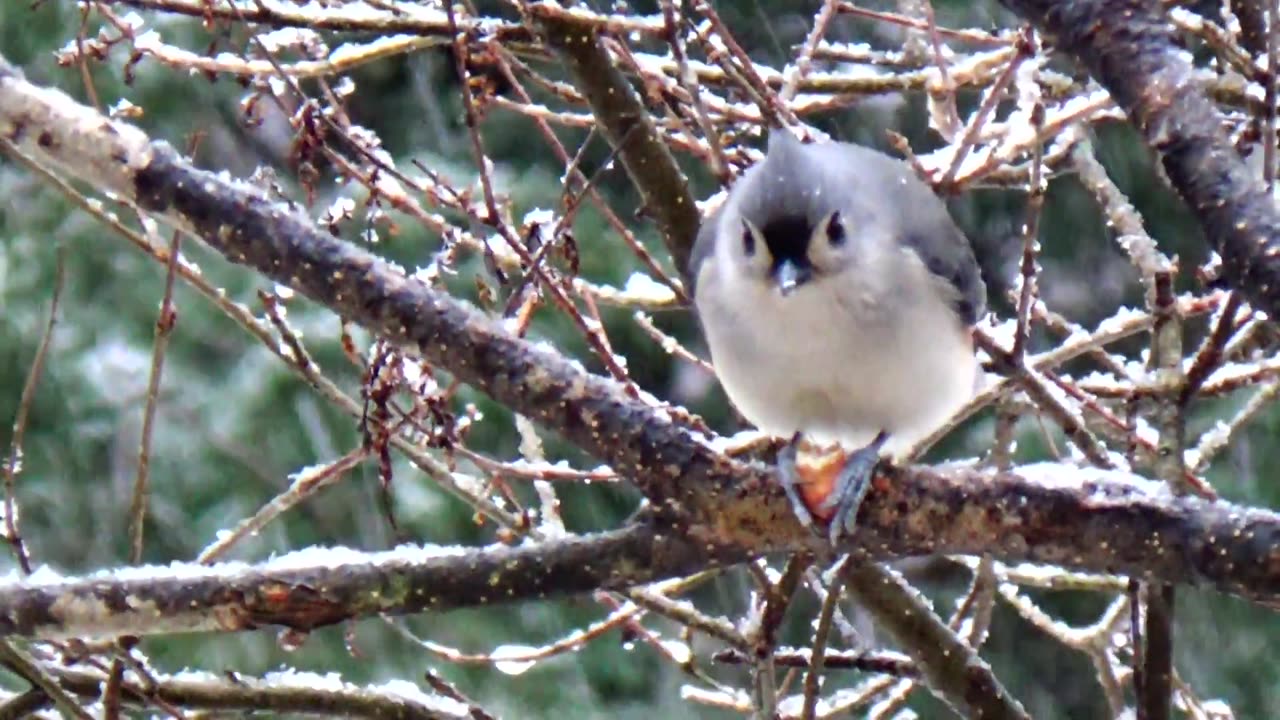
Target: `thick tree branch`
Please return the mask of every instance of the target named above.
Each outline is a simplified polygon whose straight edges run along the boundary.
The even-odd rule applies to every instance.
[[[1003,4],[1055,37],[1057,46],[1079,60],[1111,94],[1160,157],[1168,179],[1188,204],[1213,248],[1222,256],[1224,278],[1256,307],[1266,310],[1272,317],[1280,316],[1280,214],[1261,177],[1251,173],[1225,133],[1223,119],[1206,94],[1184,50],[1175,43],[1174,31],[1155,0],[1001,0]]]
[[[847,564],[843,574],[851,595],[873,614],[879,627],[883,628],[902,646],[910,649],[927,684],[958,713],[964,716],[988,720],[1003,719],[1025,719],[1030,717],[1018,701],[999,683],[986,662],[936,615],[921,596],[894,572],[874,564]]]
[[[271,199],[259,188],[195,168],[165,143],[151,143],[137,128],[107,119],[58,91],[37,88],[0,64],[0,133],[24,152],[102,190],[109,191],[194,234],[235,263],[250,266],[378,334],[415,351],[512,408],[554,430],[597,457],[609,461],[616,473],[630,477],[659,510],[694,518],[722,533],[718,540],[751,548],[770,535],[769,528],[788,528],[794,540],[801,531],[784,502],[749,503],[728,501],[726,492],[738,497],[772,485],[769,475],[726,458],[697,440],[683,427],[643,401],[628,397],[616,382],[587,373],[558,353],[514,336],[473,307],[405,275],[403,270],[360,248],[333,238],[297,209]]]
[[[617,531],[512,548],[500,546],[462,551],[407,547],[388,553],[307,551],[256,566],[240,564],[129,569],[49,582],[22,580],[0,584],[0,636],[18,635],[42,639],[250,629],[278,625],[304,631],[370,615],[397,615],[632,586],[690,573],[712,564],[738,562],[799,544],[775,532],[753,545],[714,549],[642,522]],[[1172,498],[1160,483],[1129,484],[1124,473],[1080,470],[1057,465],[1039,465],[993,476],[985,472],[920,468],[892,474],[869,496],[857,540],[860,561],[878,561],[933,554],[990,554],[1004,562],[1036,562],[1095,572],[1118,573],[1176,583],[1205,584],[1260,602],[1280,606],[1280,515],[1196,498]],[[774,503],[771,495],[741,498],[746,503]]]
[[[107,637],[209,631],[239,631],[271,626],[305,631],[357,618],[474,606],[601,589],[621,589],[657,579],[689,574],[710,564],[702,549],[678,538],[656,532],[652,525],[636,524],[619,531],[529,545],[470,549],[405,546],[382,553],[362,553],[341,548],[303,550],[254,566],[239,563],[133,568],[82,578],[42,582],[38,578],[0,585],[0,637],[15,635],[43,639]]]
[[[578,88],[587,99],[603,133],[618,154],[630,178],[642,196],[646,212],[656,220],[669,253],[688,284],[688,261],[700,222],[700,216],[688,183],[638,95],[605,48],[597,24],[551,6],[539,4],[531,7],[541,25],[548,43],[557,50],[573,74]]]
[[[663,517],[676,517],[703,557],[741,558],[787,549],[825,550],[821,540],[801,529],[769,471],[728,460],[653,407],[626,396],[615,382],[589,374],[557,353],[512,336],[469,305],[429,287],[368,252],[333,238],[296,209],[269,199],[258,188],[196,169],[164,143],[152,143],[136,128],[107,119],[60,93],[31,86],[14,70],[0,64],[0,137],[45,163],[150,210],[198,236],[233,262],[248,265],[378,334],[415,350],[523,415],[535,418],[633,480]],[[1274,602],[1280,595],[1280,519],[1273,513],[1182,498],[1147,489],[1131,475],[1041,465],[998,475],[961,468],[914,468],[886,475],[868,498],[850,547],[877,559],[936,553],[985,553],[1009,562],[1032,561],[1183,583],[1202,583],[1258,601]],[[632,582],[663,576],[656,569]]]

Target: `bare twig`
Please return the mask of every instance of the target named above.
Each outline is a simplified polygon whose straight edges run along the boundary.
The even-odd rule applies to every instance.
[[[550,5],[538,4],[533,10],[549,44],[556,49],[568,64],[610,143],[617,151],[628,174],[643,196],[646,210],[657,222],[667,248],[680,272],[687,273],[687,264],[700,221],[696,205],[685,178],[634,91],[612,61],[592,26],[581,22],[580,15],[553,11]]]
[[[1267,67],[1265,75],[1265,91],[1264,100],[1267,111],[1265,116],[1264,133],[1261,143],[1263,147],[1263,177],[1269,191],[1273,191],[1276,179],[1277,111],[1277,64],[1280,60],[1280,42],[1277,38],[1280,33],[1280,2],[1269,0],[1267,7]]]
[[[1184,456],[1185,430],[1181,392],[1186,383],[1182,367],[1183,330],[1181,317],[1177,315],[1173,292],[1173,273],[1165,270],[1154,275],[1149,294],[1149,305],[1155,320],[1152,330],[1148,373],[1151,378],[1150,396],[1155,404],[1153,419],[1159,434],[1155,465],[1156,474],[1166,482],[1175,494],[1185,494],[1191,491],[1184,479],[1186,472]],[[1145,625],[1142,630],[1141,663],[1135,663],[1135,685],[1137,697],[1137,713],[1140,720],[1166,720],[1170,717],[1172,696],[1174,612],[1175,594],[1172,585],[1151,582],[1143,587]]]
[[[627,475],[664,507],[676,500],[683,511],[714,519],[715,539],[748,551],[816,541],[796,523],[784,498],[768,474],[728,462],[712,450],[692,443],[683,429],[641,402],[625,399],[611,383],[591,377],[554,354],[510,337],[464,305],[406,279],[374,257],[318,231],[306,220],[242,187],[230,187],[215,176],[195,171],[162,146],[132,145],[140,137],[127,127],[114,125],[114,134],[87,147],[77,139],[84,128],[78,109],[58,104],[38,106],[45,112],[69,112],[65,122],[49,125],[58,141],[47,147],[31,142],[23,146],[43,154],[85,153],[80,162],[69,164],[91,180],[129,196],[136,193],[161,214],[183,225],[195,224],[201,237],[235,260],[248,263],[392,339],[413,344],[429,358],[451,368],[521,412],[556,427]],[[1153,572],[1190,572],[1187,561],[1197,561],[1197,575],[1238,592],[1243,588],[1266,594],[1266,583],[1249,586],[1267,571],[1265,561],[1221,563],[1231,552],[1208,557],[1188,552],[1170,566],[1170,557],[1160,557]],[[955,517],[966,508],[993,501],[992,494],[1018,488],[1023,475],[1005,475],[1006,481],[978,483],[976,477],[948,474],[964,486],[965,496],[948,497],[945,505],[914,500],[907,507],[940,509],[943,517]],[[1115,557],[1146,545],[1114,537],[1107,543],[1087,542],[1079,559],[1106,556],[1116,568],[1138,560]],[[1005,519],[984,512],[999,537],[1018,532],[1006,513],[1021,514],[1027,521],[1044,522],[1032,501],[1015,506],[996,501]],[[873,515],[878,504],[893,508],[895,493],[923,491],[921,469],[912,469],[887,491],[874,493],[866,507]],[[33,101],[20,81],[0,78],[0,123],[9,104]],[[154,155],[134,186],[130,175],[120,172],[119,157],[133,163]],[[1213,521],[1198,525],[1229,549],[1240,541],[1219,538]],[[981,535],[966,531],[952,539],[977,549]],[[1204,540],[1201,534],[1196,539],[1167,537],[1158,547],[1166,548]],[[1215,512],[1201,506],[1183,506],[1171,511],[1198,515]],[[1132,520],[1109,531],[1149,532]],[[1040,558],[1052,548],[1040,544],[1019,551]],[[879,524],[868,521],[856,535],[870,534]],[[1085,541],[1088,535],[1077,533],[1068,538],[1073,544]],[[96,133],[102,120],[87,117]],[[238,224],[232,229],[223,224],[229,218]],[[894,522],[892,536],[902,532]],[[1152,512],[1170,512],[1156,505]]]
[[[180,253],[180,234],[175,231],[171,239],[164,291],[160,312],[155,324],[155,333],[138,454],[138,462],[130,507],[130,560],[134,563],[141,562],[143,551],[143,541],[148,502],[150,454],[156,414],[158,410],[161,378],[168,341],[175,326],[177,316],[173,304],[173,295]]]
[[[355,467],[368,457],[369,448],[361,446],[333,462],[310,468],[297,473],[289,488],[263,506],[252,516],[240,521],[233,530],[219,534],[217,540],[201,551],[197,558],[197,562],[210,563],[219,559],[236,544],[246,537],[257,533],[274,519],[307,498],[342,479],[347,471]]]
[[[20,567],[26,575],[33,571],[30,556],[20,532],[19,510],[16,494],[16,479],[22,463],[22,447],[29,415],[41,377],[52,340],[53,331],[57,318],[58,305],[65,279],[65,250],[61,246],[56,250],[57,262],[48,318],[33,360],[24,383],[12,429],[12,435],[8,457],[4,467],[5,500],[4,505],[5,540],[12,546]]]
[[[914,659],[927,686],[958,713],[964,716],[988,718],[1028,718],[1026,711],[1003,687],[985,662],[926,606],[920,595],[895,573],[874,564],[849,563],[843,571],[850,593],[873,614],[879,623]]]
[[[832,580],[827,587],[827,596],[823,602],[814,631],[808,670],[805,675],[803,687],[803,704],[801,716],[802,720],[813,720],[816,713],[821,676],[823,672],[826,652],[833,619],[839,603],[842,598],[846,571],[851,560],[845,555],[831,571]]]
[[[1021,284],[1016,309],[1016,326],[1014,342],[1011,352],[1014,357],[1024,356],[1029,336],[1032,305],[1038,293],[1037,283],[1039,273],[1038,258],[1040,246],[1039,239],[1039,223],[1044,201],[1045,189],[1042,173],[1042,145],[1036,144],[1031,161],[1031,181],[1028,194],[1026,214],[1023,230],[1023,250],[1020,272]],[[1043,122],[1043,106],[1037,103],[1033,109],[1031,121],[1038,131]]]
[[[10,640],[0,639],[0,663],[42,691],[64,715],[79,720],[92,720],[92,716],[42,667],[27,653],[15,646]]]
[[[1248,170],[1223,131],[1223,118],[1194,80],[1195,70],[1179,49],[1172,31],[1156,5],[1139,0],[1002,0],[1002,3],[1056,37],[1058,47],[1078,58],[1108,90],[1153,148],[1160,153],[1165,172],[1197,218],[1204,233],[1222,257],[1224,278],[1255,306],[1276,317],[1280,313],[1280,213],[1261,179]]]
[[[787,78],[779,94],[781,101],[789,103],[794,99],[799,89],[799,83],[810,71],[814,54],[825,34],[839,4],[838,0],[824,0],[814,18],[810,31],[793,65],[783,73]]]
[[[259,712],[265,709],[286,715],[301,716],[325,715],[373,720],[452,720],[481,719],[492,716],[485,712],[476,713],[477,705],[444,695],[434,695],[420,689],[413,683],[395,683],[382,686],[361,687],[344,681],[336,676],[296,672],[282,672],[255,677],[237,673],[160,677],[153,684],[128,678],[123,685],[122,700],[130,707],[142,706],[157,699],[171,705],[198,711],[236,711]],[[44,668],[70,693],[89,699],[96,698],[104,678],[102,672],[44,664]]]
[[[325,215],[325,228],[275,197],[197,170],[166,146],[31,86],[0,60],[0,147],[65,193],[58,171],[137,207],[342,316],[344,353],[380,395],[369,415],[329,379],[269,297],[266,323],[222,296],[174,251],[147,244],[94,202],[71,192],[80,208],[167,267],[166,309],[176,277],[196,288],[319,393],[379,435],[370,446],[389,480],[393,448],[499,525],[500,546],[434,558],[438,548],[405,548],[401,557],[330,550],[328,574],[309,552],[276,564],[132,569],[95,586],[88,577],[0,586],[0,613],[32,637],[284,626],[295,640],[312,628],[362,617],[590,591],[610,617],[541,648],[471,655],[439,645],[440,656],[464,662],[532,662],[620,627],[696,683],[686,699],[746,712],[891,717],[922,682],[962,712],[1023,713],[978,658],[996,592],[1049,637],[1088,656],[1113,715],[1123,712],[1130,680],[1141,717],[1164,718],[1174,691],[1193,716],[1205,709],[1171,667],[1173,583],[1203,583],[1270,605],[1280,604],[1276,514],[1169,494],[1134,471],[1145,468],[1180,491],[1280,392],[1280,366],[1264,319],[1280,306],[1274,212],[1252,206],[1258,194],[1226,151],[1264,139],[1263,180],[1275,178],[1276,36],[1259,6],[1239,8],[1240,27],[1143,0],[1005,0],[1038,22],[1052,46],[1078,55],[1116,99],[1089,79],[1051,70],[1032,31],[939,28],[929,2],[902,3],[923,20],[823,1],[788,69],[753,60],[709,2],[662,1],[658,15],[521,0],[522,23],[478,15],[473,5],[332,4],[299,10],[272,1],[245,7],[220,0],[123,0],[121,4],[246,28],[257,56],[179,49],[106,6],[84,6],[81,33],[57,57],[83,74],[118,45],[138,60],[251,82],[248,104],[266,96],[293,117],[296,146],[334,167],[348,192],[364,196],[368,234],[396,224],[384,211],[397,210],[443,241],[431,264],[413,275],[330,237],[358,212],[344,193]],[[887,573],[860,591],[873,615],[916,659],[826,649],[830,629],[855,648],[862,640],[837,605],[839,583],[816,582],[808,553],[830,554],[795,524],[770,472],[729,452],[735,444],[630,380],[596,303],[655,310],[681,307],[685,290],[603,198],[580,165],[600,131],[623,163],[681,272],[699,217],[673,152],[709,166],[722,184],[760,155],[750,144],[764,129],[847,108],[871,93],[928,92],[949,145],[924,156],[897,144],[919,175],[949,190],[986,184],[1031,187],[1015,317],[982,326],[977,335],[997,373],[960,413],[919,445],[919,452],[978,410],[997,402],[997,446],[987,464],[883,469],[866,504],[867,520],[846,547],[857,564],[938,553],[964,554],[974,580],[945,627],[911,588]],[[435,48],[450,50],[458,70],[478,190],[416,160],[419,177],[400,171],[370,129],[354,126],[332,77],[375,59]],[[1036,232],[1045,179],[1070,163],[1097,199],[1125,251],[1160,302],[1144,311],[1121,308],[1092,330],[1069,321],[1039,298]],[[1232,293],[1204,289],[1175,299],[1168,284],[1175,269],[1088,147],[1090,129],[1123,116],[1116,102],[1134,118],[1218,246]],[[540,210],[515,223],[479,125],[494,107],[529,117],[564,169],[560,216]],[[640,523],[600,537],[569,537],[558,509],[564,482],[630,480],[646,497]],[[68,656],[101,676],[86,701],[100,700],[107,718],[144,701],[177,718],[186,708],[160,704],[161,679],[110,644],[90,643]],[[745,560],[758,589],[745,619],[723,618],[639,583]],[[592,202],[646,270],[619,290],[576,275],[584,238],[574,234],[576,216]],[[1113,594],[1123,582],[1126,574],[1147,590],[1141,602],[1117,598],[1093,626],[1072,628],[1032,603],[1020,587],[1070,588]],[[479,412],[457,407],[467,384],[516,412],[522,460],[505,462],[466,445]],[[1090,464],[1124,470],[1015,464],[1018,420],[1039,410],[1062,427]],[[546,298],[575,324],[613,380],[589,374],[557,352],[525,340]],[[300,474],[291,489],[244,520],[202,556],[206,561],[361,460],[364,449]],[[903,52],[823,40],[840,12],[919,31],[933,49]],[[811,653],[778,648],[778,633],[797,584],[807,576],[822,607]],[[1183,415],[1194,397],[1219,397],[1253,387],[1246,406],[1184,453]],[[750,665],[754,693],[742,691],[701,668],[691,640],[704,636],[732,648],[726,656]],[[461,258],[479,252],[496,284],[480,279],[480,313],[442,290]],[[583,465],[546,461],[534,422],[594,456]],[[130,531],[133,557],[140,556],[150,429],[144,435]],[[1213,313],[1210,333],[1190,359],[1171,340],[1183,319]],[[839,666],[884,674],[820,698],[819,673]],[[1205,44],[1216,64],[1192,69],[1171,38],[1175,31]],[[668,352],[710,368],[639,313],[634,321]],[[1153,369],[1143,374],[1127,337],[1150,330]],[[953,106],[961,88],[981,98],[962,131]],[[489,715],[447,684],[429,683],[471,717]],[[267,33],[274,28],[319,29],[350,42],[334,52],[308,32]],[[556,134],[560,126],[591,129],[572,157]],[[682,628],[677,642],[639,619],[649,611]],[[1060,345],[1032,355],[1031,326],[1043,325]],[[357,325],[374,333],[373,362],[345,330]],[[38,688],[12,701],[14,707],[44,707],[53,701]],[[6,477],[9,534],[17,537],[15,483]],[[530,480],[540,502],[525,513],[521,490],[510,479]],[[56,601],[96,615],[41,616]],[[763,558],[778,551],[795,552],[779,576]],[[558,57],[578,87],[544,74]],[[82,679],[50,666],[49,676],[69,687]],[[1135,647],[1117,630],[1131,610]],[[107,29],[95,39],[85,31],[96,12]],[[144,623],[133,602],[162,608]],[[1002,116],[1010,87],[1018,89],[1015,109]],[[1219,103],[1226,116],[1205,112],[1204,97]],[[155,413],[157,365],[146,412]],[[1221,187],[1194,180],[1207,169]],[[303,96],[302,78],[321,92]]]

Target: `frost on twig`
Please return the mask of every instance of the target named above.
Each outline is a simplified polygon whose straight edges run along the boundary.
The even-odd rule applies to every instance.
[[[1222,140],[1246,146],[1266,109],[1256,21],[1224,27],[1185,8],[1135,17],[1133,37],[1082,32],[1080,22],[1137,7],[1133,2],[1014,2],[1045,30],[943,27],[923,3],[892,14],[841,1],[824,2],[784,62],[761,62],[711,2],[663,3],[655,15],[519,1],[505,17],[475,16],[458,4],[129,1],[88,8],[104,29],[67,43],[56,58],[80,69],[121,56],[126,77],[141,69],[234,78],[244,88],[239,115],[251,127],[271,108],[288,119],[292,165],[329,168],[335,180],[299,172],[297,188],[261,172],[252,183],[205,171],[123,121],[146,110],[118,101],[109,119],[0,65],[0,135],[5,152],[221,311],[297,379],[359,426],[360,442],[295,470],[288,488],[219,532],[198,563],[55,578],[48,569],[0,585],[0,623],[46,648],[108,656],[103,705],[131,704],[144,660],[113,645],[115,636],[282,627],[292,643],[316,627],[352,620],[588,592],[604,618],[540,646],[505,641],[489,652],[468,652],[423,639],[419,646],[445,662],[486,664],[506,673],[538,672],[535,662],[577,650],[616,630],[648,647],[687,679],[686,701],[797,717],[898,712],[920,686],[965,712],[1018,717],[1022,710],[981,658],[994,603],[1002,601],[1049,638],[1090,661],[1109,709],[1120,715],[1139,660],[1127,635],[1126,579],[1208,586],[1271,606],[1280,601],[1275,514],[1211,499],[1210,465],[1274,399],[1279,370],[1265,316],[1275,298],[1268,252],[1273,223]],[[684,173],[701,163],[722,187],[757,159],[770,126],[794,125],[801,136],[823,138],[827,118],[889,93],[927,94],[943,144],[925,153],[899,136],[888,143],[942,193],[996,185],[1028,193],[1016,317],[984,319],[978,334],[988,372],[974,401],[910,455],[917,458],[947,437],[978,460],[884,470],[866,502],[848,562],[833,565],[830,550],[796,524],[767,467],[777,442],[749,431],[723,438],[680,403],[711,383],[713,369],[681,323],[688,298],[678,278],[701,214]],[[1094,155],[1092,130],[1127,116],[1135,119],[1219,247],[1231,293],[1199,287],[1165,297],[1161,311],[1113,307],[1100,322],[1077,321],[1046,292],[1039,203],[1052,176],[1076,171],[1144,280],[1183,271]],[[328,549],[257,563],[207,565],[309,502],[362,462],[375,467],[384,503],[406,486],[395,462],[402,458],[476,511],[475,521],[502,544],[449,550],[412,545],[384,554]],[[352,69],[411,53],[448,53],[462,99],[467,159],[395,156],[372,129],[355,124],[344,103],[358,93]],[[554,198],[523,208],[484,122],[494,116],[520,117],[549,155]],[[238,303],[157,238],[160,220],[271,280],[254,305]],[[959,558],[972,583],[946,622],[901,576],[867,563],[940,555]],[[583,484],[634,485],[644,497],[641,515],[618,531],[584,535],[559,505]],[[341,317],[341,358],[360,376],[359,395],[333,380],[314,328],[289,313],[305,297]],[[736,563],[754,593],[742,618],[727,617],[677,593]],[[1162,360],[1169,387],[1157,382],[1135,340],[1172,318],[1205,338]],[[1052,617],[1024,588],[1106,594],[1106,610],[1082,628]],[[877,653],[845,614],[833,568],[857,568],[847,585],[906,654]],[[188,48],[163,17],[194,17],[247,39],[241,52]],[[1242,407],[1175,444],[1180,413],[1207,398],[1249,397]],[[378,256],[409,222],[436,242],[420,267],[405,269]],[[623,349],[633,336],[685,373],[666,397]],[[823,604],[816,637],[781,640],[793,595]],[[638,223],[621,211],[600,179],[617,160],[643,199]],[[1194,68],[1168,48],[1163,21],[1212,48],[1215,64]],[[897,49],[837,36],[850,17],[909,36]],[[706,670],[706,638],[752,669],[743,687]],[[539,318],[563,318],[585,350],[580,361],[543,339]],[[606,242],[621,248],[629,266],[601,278],[583,270]],[[520,441],[505,458],[474,440],[497,422]],[[1238,184],[1231,205],[1193,175],[1197,164]],[[1046,57],[1046,46],[1074,52],[1094,74],[1065,74]],[[140,213],[141,233],[67,179]],[[1038,433],[1057,461],[1029,464],[1017,446]],[[480,411],[468,386],[512,409],[515,420]],[[1184,707],[1208,708],[1174,672],[1171,693]],[[830,674],[848,665],[867,671],[865,681],[835,688]],[[1205,497],[1177,497],[1144,475],[1175,480]],[[17,518],[24,469],[14,463],[9,518]],[[987,446],[985,412],[998,406],[998,453]],[[37,682],[89,682],[51,667],[32,674]],[[566,461],[551,451],[556,435],[590,456]],[[583,208],[598,212],[607,231],[586,235]],[[195,694],[147,697],[199,709]],[[1146,102],[1155,95],[1191,112],[1183,117]],[[610,144],[602,170],[587,167],[599,145]],[[98,637],[90,650],[50,639]],[[475,287],[474,303],[457,297],[462,280]],[[803,667],[803,688],[783,674]],[[1210,100],[1223,117],[1205,125]],[[792,553],[780,570],[769,557]]]

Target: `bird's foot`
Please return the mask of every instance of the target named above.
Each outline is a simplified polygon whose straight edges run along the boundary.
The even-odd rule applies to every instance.
[[[848,455],[837,477],[833,491],[820,503],[820,510],[831,513],[828,536],[832,546],[837,545],[841,539],[852,534],[856,526],[857,513],[871,485],[874,471],[880,460],[880,452],[889,435],[882,430],[868,445]]]
[[[796,516],[804,527],[817,532],[817,528],[808,505],[803,498],[800,491],[801,482],[797,459],[801,437],[800,433],[796,433],[786,445],[777,453],[777,469],[782,486]]]
[[[828,522],[827,535],[833,545],[851,533],[856,525],[856,515],[863,499],[869,490],[874,470],[880,459],[880,452],[889,435],[882,431],[870,444],[852,453],[847,453],[838,446],[822,448],[805,443],[798,432],[777,454],[777,467],[781,483],[794,512],[801,524],[821,535],[816,519]]]

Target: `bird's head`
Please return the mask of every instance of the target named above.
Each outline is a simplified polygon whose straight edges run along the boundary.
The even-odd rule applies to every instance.
[[[751,278],[770,284],[784,297],[811,283],[838,272],[852,261],[849,202],[842,202],[854,188],[839,188],[838,175],[830,172],[822,145],[803,145],[786,130],[775,130],[771,135],[765,160],[752,168],[744,176],[735,207],[736,217],[727,217],[721,226],[722,240],[731,244],[731,254]]]

